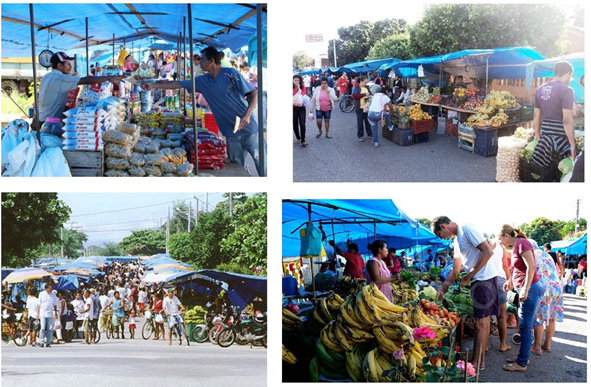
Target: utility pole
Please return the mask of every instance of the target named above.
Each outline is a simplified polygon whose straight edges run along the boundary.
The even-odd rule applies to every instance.
[[[170,206],[168,209],[168,214],[166,228],[166,254],[169,254],[169,247],[170,229]]]
[[[196,204],[195,221],[195,225],[197,225],[199,214],[199,199],[195,196],[192,197],[196,200]]]
[[[208,204],[208,194],[206,191],[205,196],[205,212],[208,212],[209,207]]]
[[[576,216],[575,231],[575,235],[579,230],[579,216],[580,200],[582,199],[577,199],[576,212]]]
[[[229,208],[230,216],[233,217],[233,194],[231,191],[229,194]]]
[[[187,233],[190,233],[191,223],[191,203],[189,200],[189,210],[187,220],[188,218],[188,224]]]
[[[63,225],[60,231],[61,231],[61,256],[63,259],[64,255],[64,243],[63,245],[64,239],[64,230]]]

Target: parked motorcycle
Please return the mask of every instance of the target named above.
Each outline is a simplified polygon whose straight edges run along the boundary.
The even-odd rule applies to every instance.
[[[219,346],[225,348],[230,346],[235,342],[240,345],[262,346],[267,347],[267,321],[266,312],[256,311],[254,317],[247,314],[241,314],[239,320],[225,327],[218,335],[217,342]]]

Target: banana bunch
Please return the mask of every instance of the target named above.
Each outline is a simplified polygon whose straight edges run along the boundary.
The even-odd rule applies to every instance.
[[[362,278],[356,278],[348,276],[342,276],[335,285],[335,292],[345,298],[350,295],[356,294],[362,287],[366,285],[366,280]]]
[[[290,332],[296,329],[304,320],[287,309],[282,307],[282,332]]]
[[[405,282],[400,284],[392,283],[393,295],[393,303],[399,305],[409,302],[415,301],[418,297],[418,294],[415,289],[413,289]]]
[[[390,382],[394,381],[387,376],[383,376],[384,371],[389,371],[392,367],[391,359],[391,355],[387,355],[382,353],[375,348],[367,353],[363,363],[363,369],[364,373],[365,381],[372,382]]]
[[[343,298],[336,294],[332,293],[332,294],[319,300],[318,303],[314,309],[313,316],[315,320],[322,325],[325,326],[335,319],[340,312],[340,307],[344,302]]]
[[[345,366],[346,364],[346,359],[345,354],[333,351],[325,346],[320,338],[316,342],[317,360],[319,373],[325,377],[332,380],[342,380],[347,378],[348,374]]]
[[[297,359],[292,352],[283,345],[282,346],[282,360],[290,364],[295,364],[297,361]]]
[[[365,376],[363,364],[366,356],[367,355],[367,351],[362,350],[362,347],[358,345],[354,345],[352,351],[345,352],[346,361],[345,363],[347,372],[351,378],[356,382],[364,382],[368,380]]]

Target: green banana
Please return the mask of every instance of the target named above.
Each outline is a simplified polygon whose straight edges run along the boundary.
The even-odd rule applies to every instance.
[[[311,382],[318,382],[319,380],[319,369],[318,358],[314,356],[310,362],[309,373]]]

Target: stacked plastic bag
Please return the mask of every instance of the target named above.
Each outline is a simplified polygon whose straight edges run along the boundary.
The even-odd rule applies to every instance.
[[[104,135],[105,149],[105,176],[114,177],[126,177],[130,176],[129,172],[130,166],[129,160],[132,155],[133,150],[140,137],[140,130],[138,126],[134,124],[121,123],[117,129],[111,129],[106,131]]]
[[[207,131],[198,131],[198,165],[199,169],[223,169],[225,165],[224,161],[226,157],[226,145],[224,141],[218,137],[215,133]],[[185,148],[189,154],[189,161],[194,164],[195,156],[194,142],[195,143],[193,132],[189,130],[184,136]]]

